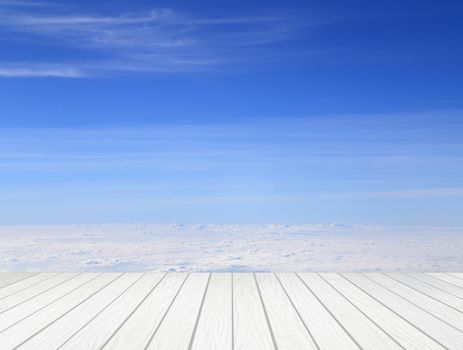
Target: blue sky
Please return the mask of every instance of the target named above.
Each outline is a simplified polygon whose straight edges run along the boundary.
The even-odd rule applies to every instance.
[[[210,223],[303,223],[324,222],[444,225],[463,225],[463,68],[463,5],[458,1],[193,1],[0,1],[0,224],[123,222],[136,221]]]

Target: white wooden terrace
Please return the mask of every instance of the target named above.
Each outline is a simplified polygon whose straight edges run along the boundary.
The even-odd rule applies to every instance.
[[[170,350],[195,349],[282,349],[294,350],[301,349],[388,349],[463,349],[463,273],[342,273],[189,273],[0,273],[0,349],[32,349],[36,350],[69,349],[166,349]]]

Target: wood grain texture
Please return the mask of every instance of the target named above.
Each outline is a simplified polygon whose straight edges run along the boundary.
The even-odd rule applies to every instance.
[[[457,310],[463,313],[463,298],[460,298],[429,284],[425,283],[405,274],[393,273],[388,273],[387,276],[396,280],[421,293]]]
[[[66,314],[57,321],[49,325],[34,337],[21,346],[21,349],[34,349],[46,346],[55,349],[61,348],[65,342],[68,348],[68,342],[77,333],[90,322],[92,322],[97,315],[108,306],[143,275],[138,273],[136,274],[125,274],[116,280],[108,287],[101,290],[93,296]],[[104,333],[103,325],[99,324],[94,328],[99,334]],[[82,349],[87,348],[83,342]],[[77,338],[83,341],[81,337]]]
[[[436,278],[451,284],[460,288],[463,289],[463,279],[457,277],[450,274],[442,273],[431,273],[427,274],[429,275]]]
[[[427,274],[419,273],[411,273],[405,275],[415,279],[439,289],[451,294],[463,300],[463,288],[460,288],[454,285],[437,278],[435,278]]]
[[[38,274],[39,273],[14,273],[9,275],[5,278],[0,281],[0,288],[4,288],[6,287],[14,284]]]
[[[258,290],[252,273],[235,273],[233,276],[233,292],[234,314],[234,350],[242,350],[249,349],[254,350],[275,349],[272,339],[272,337],[260,299]]]
[[[393,312],[382,304],[371,297],[339,274],[331,273],[322,273],[320,275],[346,298],[374,322],[392,337],[400,343],[406,349],[424,350],[425,349],[432,350],[445,349],[441,345]]]
[[[286,350],[318,349],[322,350],[393,349],[428,350],[463,349],[463,275],[458,273],[341,273],[190,273],[0,273],[0,346],[0,350],[22,349],[47,350],[53,349],[114,350],[138,349],[221,350]]]
[[[272,328],[278,349],[283,350],[291,350],[299,347],[306,349],[318,349],[314,341],[311,334],[304,324],[278,280],[273,273],[258,273],[256,277],[257,282],[268,317],[270,324]]]
[[[100,349],[110,337],[113,331],[118,328],[131,313],[153,289],[165,274],[159,273],[149,273],[144,275],[129,286],[124,292],[119,294],[109,306],[101,312],[67,342],[60,349]]]
[[[12,272],[1,272],[0,275],[0,282],[13,274]]]
[[[28,340],[29,338],[34,336],[51,324],[55,322],[68,312],[114,281],[121,274],[114,274],[104,274],[96,278],[92,275],[83,274],[83,276],[88,276],[89,283],[83,284],[66,289],[57,287],[56,290],[50,290],[57,295],[48,295],[54,301],[43,308],[17,323],[14,324],[0,333],[0,344],[6,349],[15,348]]]
[[[139,307],[103,347],[105,349],[144,349],[149,342],[155,331],[159,326],[175,297],[187,278],[187,274],[179,273],[167,275],[142,303]]]
[[[448,273],[449,275],[459,278],[463,280],[463,273]]]
[[[365,274],[365,275],[398,295],[427,311],[452,326],[458,329],[463,329],[463,313],[451,307],[440,302],[439,301],[420,292],[383,274]]]
[[[428,312],[420,308],[398,295],[393,293],[374,281],[361,274],[353,273],[342,274],[349,280],[387,307],[411,323],[416,327],[444,346],[453,349],[459,349],[463,343],[463,333],[460,331],[446,324]]]
[[[12,284],[0,289],[0,301],[7,297],[23,290],[30,287],[35,286],[46,280],[55,276],[57,276],[57,273],[41,273]]]
[[[203,298],[209,278],[209,274],[192,273],[185,282],[173,304],[148,346],[147,349],[177,349],[179,350],[188,349],[200,309]]]
[[[348,350],[360,349],[356,344],[312,292],[310,292],[295,273],[277,273],[277,276],[304,322],[311,333],[320,349],[335,349],[342,348]]]
[[[0,303],[1,307],[0,320],[0,332],[16,323],[40,310],[45,308],[66,293],[71,291],[87,281],[77,274],[61,274],[58,280],[41,292],[37,294],[32,289],[32,293],[24,295],[23,293],[18,293],[13,296],[6,298]]]
[[[365,349],[401,349],[398,343],[392,339],[389,335],[368,319],[357,309],[335,290],[317,274],[303,273],[300,276],[310,290],[317,295],[322,302],[358,344],[361,347]]]
[[[232,275],[223,273],[212,273],[207,293],[205,298],[201,316],[198,325],[194,340],[192,343],[192,349],[199,350],[210,350],[219,349],[228,350],[233,348],[232,335],[233,337],[232,312]]]

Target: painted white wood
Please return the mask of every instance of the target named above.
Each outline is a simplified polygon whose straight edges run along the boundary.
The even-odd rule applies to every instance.
[[[42,294],[54,288],[59,284],[67,281],[70,279],[74,278],[79,274],[73,273],[64,273],[55,276],[37,285],[33,288],[29,288],[8,296],[0,301],[0,315],[22,304],[35,298],[37,298]],[[42,297],[39,299],[47,301],[49,300]]]
[[[308,273],[298,274],[306,284],[318,297],[321,301],[331,312],[363,349],[383,349],[388,350],[401,348],[394,340],[367,318],[358,310],[346,300],[324,280],[318,274]]]
[[[209,274],[203,273],[192,273],[185,282],[173,304],[147,348],[148,349],[174,349],[179,350],[188,349],[191,337],[194,329],[209,277]]]
[[[0,288],[4,288],[11,285],[23,280],[31,277],[39,273],[14,273],[8,276],[4,279],[0,281]]]
[[[424,333],[414,327],[380,303],[373,299],[367,294],[344,278],[340,275],[335,273],[321,273],[320,275],[366,315],[374,322],[402,345],[405,349],[426,350],[439,350],[446,349],[433,340]]]
[[[160,323],[169,306],[185,280],[188,274],[180,273],[175,273],[167,275],[140,306],[114,335],[104,347],[104,349],[144,349],[148,343],[153,333]]]
[[[19,348],[24,349],[38,349],[46,347],[58,350],[65,343],[66,349],[68,344],[66,341],[70,340],[77,333],[97,316],[103,310],[107,307],[130,286],[140,278],[142,274],[139,273],[135,274],[125,274],[113,282],[109,287],[105,288],[77,307],[66,314],[57,321],[51,324]],[[96,327],[95,331],[99,332],[105,329]],[[82,349],[86,348],[83,343]]]
[[[60,274],[61,278],[63,278],[63,282],[52,289],[40,295],[30,299],[20,304],[0,315],[0,333],[7,328],[17,323],[42,309],[46,309],[51,304],[67,293],[68,293],[86,283],[95,276],[89,275],[82,275],[72,274],[71,276],[65,276],[68,274]],[[76,275],[76,277],[72,276],[72,275]]]
[[[228,273],[212,273],[208,289],[192,347],[192,349],[199,350],[213,350],[217,349],[232,350],[232,275]]]
[[[0,290],[0,349],[57,349],[146,349],[240,349],[275,349],[274,341],[278,349],[357,349],[356,341],[363,349],[386,349],[403,348],[416,350],[463,349],[463,299],[462,274],[454,273],[405,274],[311,273],[297,275],[292,273],[264,274],[237,273],[191,274],[146,274],[8,273],[0,274],[0,281],[5,283]]]
[[[417,280],[411,277],[406,274],[392,273],[388,273],[387,276],[396,280],[428,296],[436,299],[462,312],[463,312],[463,300],[437,288]]]
[[[353,350],[359,348],[352,340],[344,330],[328,312],[325,308],[306,287],[297,276],[295,273],[276,273],[278,277],[304,322],[314,338],[320,349],[325,350],[338,349]]]
[[[290,300],[276,277],[273,273],[256,273],[255,275],[262,298],[275,339],[278,350],[309,349],[318,349],[312,338],[309,332],[306,328],[292,305]]]
[[[122,274],[107,273],[94,278],[94,274],[90,274],[93,279],[59,299],[39,311],[17,323],[0,333],[0,343],[4,349],[8,349],[16,347],[45,328],[45,327],[54,322],[75,307],[108,285]],[[62,290],[58,294],[62,297]],[[83,274],[85,277],[87,274]]]
[[[408,274],[408,275],[425,283],[429,284],[433,286],[449,293],[462,299],[463,299],[463,289],[444,281],[433,277],[423,273],[410,273],[412,274]]]
[[[453,276],[449,274],[443,273],[429,273],[430,276],[434,277],[449,283],[456,286],[460,288],[463,288],[463,280],[457,277]]]
[[[41,273],[8,286],[0,289],[0,300],[1,300],[24,289],[34,286],[52,277],[57,275],[57,273]]]
[[[15,273],[9,272],[2,272],[0,276],[0,282],[10,276],[14,274]]]
[[[406,299],[426,310],[446,322],[459,329],[463,329],[463,313],[454,309],[407,286],[383,274],[373,273],[364,274],[375,281]]]
[[[459,278],[463,280],[463,273],[448,273],[449,275]]]
[[[233,280],[234,326],[234,350],[250,350],[273,349],[275,348],[272,341],[270,330],[268,326],[263,308],[261,304],[259,295],[253,274],[249,273],[233,273]]]
[[[463,333],[448,325],[426,312],[374,282],[362,274],[354,273],[341,274],[366,292],[407,320],[430,336],[441,344],[451,349],[460,349],[463,342]]]
[[[135,274],[125,274],[113,282],[109,287],[105,288],[77,307],[49,326],[23,345],[20,349],[35,349],[43,347],[46,345],[51,348],[58,348],[73,337],[77,333],[79,334],[83,328],[87,329],[86,325],[91,324],[99,318],[100,312],[104,312],[110,309],[114,312],[113,303],[119,302],[129,287],[138,281],[143,275],[139,273]],[[111,323],[103,324],[99,323],[99,327],[95,325],[93,331],[105,333],[105,326],[110,327]],[[112,320],[113,322],[117,320],[117,313]],[[140,288],[140,293],[144,288]],[[138,288],[134,290],[138,291]]]
[[[144,275],[131,286],[125,292],[89,323],[59,349],[100,349],[111,336],[131,313],[154,288],[164,275],[163,273],[149,273]],[[47,337],[43,337],[43,344],[47,344]],[[31,350],[37,349],[37,347],[31,346]]]

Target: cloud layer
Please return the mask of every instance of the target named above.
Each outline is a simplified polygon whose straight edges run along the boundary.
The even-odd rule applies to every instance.
[[[204,271],[351,271],[404,271],[408,272],[461,271],[463,267],[463,231],[462,227],[413,227],[325,224],[303,225],[233,225],[137,224],[123,225],[109,224],[105,225],[29,226],[0,226],[0,271],[96,271],[100,272],[121,271],[176,271],[181,272]]]

